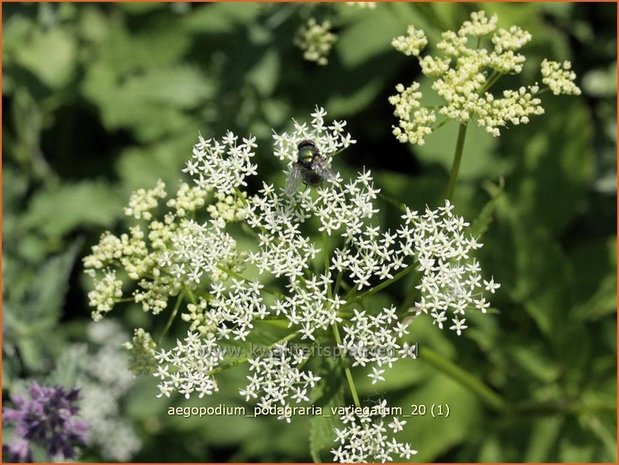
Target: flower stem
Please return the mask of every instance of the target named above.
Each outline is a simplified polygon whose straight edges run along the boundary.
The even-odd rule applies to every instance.
[[[169,330],[178,312],[181,303],[184,297],[185,292],[182,290],[179,294],[172,312],[169,318],[159,339],[159,345]]]
[[[213,375],[222,371],[242,364],[248,362],[249,358],[249,355],[247,355],[231,361],[225,365],[219,366],[208,372],[209,375]],[[279,343],[283,343],[295,338],[298,334],[298,330],[291,333],[267,346],[267,350],[272,348]]]
[[[451,200],[453,196],[459,172],[460,165],[463,153],[465,138],[466,140],[467,123],[461,123],[459,127],[456,148],[453,162],[450,174],[446,196],[446,199]]]
[[[347,381],[354,403],[356,407],[361,407],[360,401],[358,395],[350,369],[347,362],[345,358],[344,352],[342,350],[341,356]],[[341,344],[341,338],[337,324],[333,322],[332,327],[335,339],[338,346],[342,345]]]
[[[476,395],[490,407],[497,411],[505,412],[509,410],[509,405],[502,397],[492,390],[482,382],[439,354],[426,347],[421,347],[419,353],[419,358],[440,371],[458,382]]]
[[[362,293],[352,297],[348,304],[341,307],[341,311],[355,304],[354,302],[361,300],[374,294],[389,286],[404,277],[416,268],[414,263],[408,266],[393,277]],[[352,296],[347,295],[344,300],[347,300]],[[353,290],[357,288],[355,287]]]
[[[253,282],[251,279],[246,277],[239,273],[221,266],[217,266],[222,272],[226,273],[235,278],[249,283]],[[270,294],[276,297],[282,298],[285,296],[276,290],[268,287],[264,285],[261,289],[268,294]]]
[[[323,231],[322,235],[323,243],[323,247],[324,271],[325,275],[330,275],[329,267],[330,263],[329,242],[327,234]],[[328,282],[328,296],[332,298],[333,294],[330,279]]]

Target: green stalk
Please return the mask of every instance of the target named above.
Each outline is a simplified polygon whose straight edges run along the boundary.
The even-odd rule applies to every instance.
[[[456,381],[479,397],[485,403],[494,410],[501,412],[505,412],[509,410],[509,405],[502,397],[492,390],[482,382],[439,354],[426,347],[421,347],[419,351],[419,358]]]
[[[330,259],[328,243],[328,238],[327,233],[323,231],[322,235],[323,243],[323,248],[324,272],[326,275],[330,275],[329,267],[330,263]],[[328,296],[332,298],[333,294],[331,284],[331,280],[328,283]]]
[[[207,374],[212,375],[218,373],[222,371],[242,364],[248,362],[250,356],[246,355],[230,362],[225,365],[220,366],[213,369]],[[289,341],[298,335],[298,330],[280,339],[267,346],[267,350],[273,348],[276,344]]]
[[[356,296],[352,297],[348,304],[341,307],[341,310],[351,307],[357,301],[359,301],[376,293],[396,282],[408,274],[415,269],[414,263],[408,266],[408,267],[401,271],[392,278],[387,280],[368,290]],[[346,294],[345,300],[349,300],[350,296],[351,295]],[[348,293],[351,294],[353,291]]]
[[[343,352],[341,352],[341,356],[346,376],[347,381],[354,403],[356,407],[361,407],[361,404],[359,398],[350,369],[346,360]],[[335,339],[338,346],[342,345],[341,344],[341,338],[337,324],[333,322],[332,327]]]
[[[246,282],[253,282],[252,280],[246,277],[239,273],[221,266],[217,266],[221,271],[228,274],[233,277]],[[262,288],[263,291],[276,297],[282,298],[285,296],[274,289],[270,288],[264,285]]]
[[[159,345],[169,330],[177,314],[184,296],[184,291],[181,291],[179,294],[172,312],[169,318],[159,339]]]
[[[446,196],[446,199],[451,200],[453,196],[458,176],[466,137],[467,123],[461,123],[459,127],[457,142],[454,158],[450,174]]]

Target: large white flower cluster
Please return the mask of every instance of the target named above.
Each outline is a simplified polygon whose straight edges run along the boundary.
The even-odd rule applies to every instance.
[[[476,120],[478,124],[495,137],[500,135],[501,129],[511,125],[528,124],[531,116],[543,114],[544,110],[539,95],[540,87],[536,84],[514,90],[506,90],[497,95],[491,93],[489,89],[504,75],[521,73],[526,57],[518,51],[533,38],[530,33],[516,26],[507,29],[497,28],[497,16],[488,16],[482,11],[471,13],[470,20],[465,21],[457,31],[445,31],[435,47],[441,55],[420,56],[428,41],[423,31],[409,25],[406,36],[396,37],[392,43],[396,50],[419,58],[423,75],[433,80],[431,87],[442,99],[443,103],[435,107],[423,105],[419,82],[414,82],[406,88],[402,83],[396,86],[397,93],[389,98],[399,122],[392,131],[399,141],[422,145],[426,137],[447,120],[455,120],[464,125],[471,120]],[[574,82],[576,77],[568,61],[561,64],[545,60],[542,64],[543,83],[549,86],[554,94],[579,95],[580,91]]]
[[[241,393],[248,399],[258,399],[264,407],[307,401],[319,377],[305,366],[308,356],[291,352],[285,343],[294,339],[307,346],[335,336],[340,325],[345,337],[334,341],[353,365],[372,366],[372,382],[384,381],[384,367],[415,354],[415,348],[404,340],[414,314],[427,313],[441,329],[448,316],[452,318],[451,328],[459,334],[465,327],[465,313],[473,308],[485,312],[489,304],[483,294],[499,287],[492,280],[484,281],[472,253],[482,245],[466,232],[468,223],[453,213],[450,202],[421,214],[408,208],[396,230],[383,230],[377,218],[379,189],[375,187],[369,170],[345,182],[339,174],[315,187],[289,193],[281,186],[264,183],[255,195],[246,193],[246,178],[258,169],[252,163],[254,141],[228,133],[222,141],[200,139],[185,170],[192,175],[195,186],[182,183],[175,196],[166,201],[165,185],[158,183],[152,191],[141,191],[132,197],[127,213],[137,223],[119,237],[106,233],[84,261],[87,273],[95,279],[91,299],[96,320],[120,301],[133,301],[154,314],[170,307],[169,298],[177,298],[166,330],[179,312],[188,332],[172,349],[158,348],[150,335],[140,328],[127,348],[132,352],[131,364],[137,371],[152,370],[159,381],[159,395],[207,396],[219,390],[215,374],[227,367],[249,360],[251,375]],[[297,161],[298,143],[312,139],[322,156],[330,162],[334,153],[354,143],[343,122],[325,123],[326,111],[317,107],[309,124],[295,122],[292,132],[274,135],[275,155],[290,166]],[[353,449],[342,446],[342,458],[386,460],[393,454],[408,456],[414,452],[402,444],[381,440],[382,423],[352,420],[346,439]],[[412,308],[366,308],[366,298],[410,273],[418,275],[417,301]],[[228,347],[250,340],[256,325],[273,322],[290,332],[283,339],[270,343],[270,353],[230,360]],[[375,445],[366,450],[356,443],[365,435],[372,435]]]

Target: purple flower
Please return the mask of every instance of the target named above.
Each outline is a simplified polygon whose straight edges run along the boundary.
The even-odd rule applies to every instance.
[[[11,396],[15,408],[4,408],[3,413],[3,425],[11,425],[15,427],[13,442],[3,446],[3,453],[6,461],[32,461],[31,444],[36,444],[46,450],[50,457],[60,456],[65,459],[71,459],[75,457],[75,448],[86,441],[87,423],[77,417],[79,408],[75,405],[79,394],[77,389],[67,390],[59,386],[41,386],[34,381],[27,389],[31,399],[26,399],[20,396]]]
[[[29,444],[27,441],[21,438],[15,438],[11,443],[7,444],[3,444],[2,449],[2,453],[4,462],[33,462],[33,459]]]

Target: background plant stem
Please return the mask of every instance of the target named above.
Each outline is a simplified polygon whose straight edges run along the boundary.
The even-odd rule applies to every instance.
[[[419,358],[448,376],[461,384],[479,397],[483,402],[496,411],[505,412],[509,410],[507,402],[498,394],[492,390],[482,382],[439,354],[426,347],[421,347],[419,351]]]

